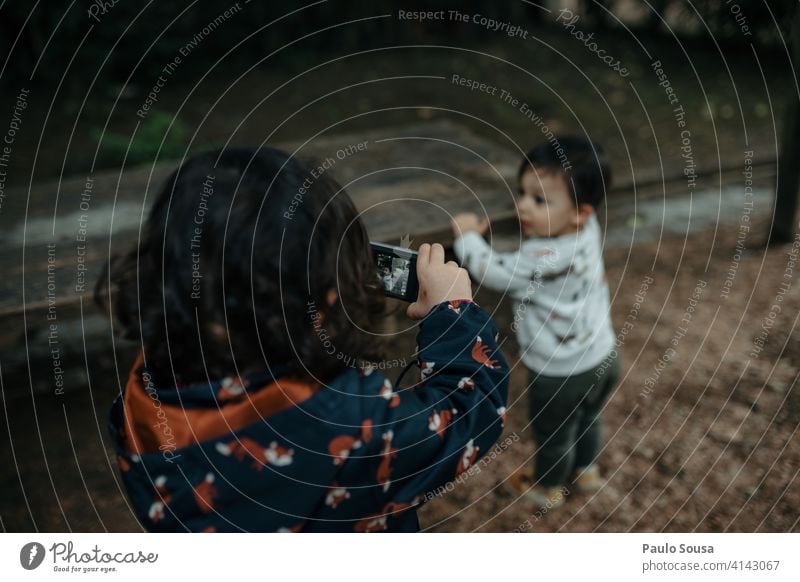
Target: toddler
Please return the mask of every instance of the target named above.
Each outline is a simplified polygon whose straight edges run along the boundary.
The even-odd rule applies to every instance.
[[[601,410],[619,375],[602,253],[602,236],[596,214],[611,180],[607,159],[601,148],[586,138],[565,136],[558,139],[556,148],[547,142],[528,152],[518,172],[519,190],[516,207],[524,240],[518,252],[495,253],[482,236],[490,226],[472,213],[454,217],[455,252],[462,265],[483,285],[510,295],[515,306],[512,328],[516,333],[523,362],[529,370],[531,415],[534,436],[538,446],[534,470],[527,480],[517,475],[511,483],[537,506],[551,508],[564,502],[563,486],[571,484],[581,491],[595,491],[603,485],[596,462],[602,443]]]

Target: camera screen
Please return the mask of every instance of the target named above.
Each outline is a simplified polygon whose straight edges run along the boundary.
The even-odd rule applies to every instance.
[[[411,259],[401,258],[391,254],[379,252],[376,259],[377,267],[377,273],[382,283],[384,291],[402,296],[406,294],[411,266]]]

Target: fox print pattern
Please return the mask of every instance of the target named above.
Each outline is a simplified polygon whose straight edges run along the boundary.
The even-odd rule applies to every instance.
[[[397,449],[392,448],[391,444],[394,435],[392,430],[383,434],[384,446],[380,462],[377,473],[377,480],[378,484],[382,485],[384,492],[388,491],[391,483],[390,479],[391,471],[391,462],[397,455]]]
[[[464,448],[459,458],[455,476],[458,477],[471,466],[476,460],[479,448],[476,444],[475,446],[473,439],[470,439]]]
[[[217,443],[216,448],[219,453],[225,456],[232,456],[242,462],[247,456],[252,460],[251,467],[256,470],[261,471],[267,464],[277,466],[286,466],[292,463],[294,453],[294,449],[288,449],[278,446],[277,441],[272,441],[269,446],[265,448],[256,441],[248,437],[242,437],[241,439],[225,443]]]
[[[457,409],[447,409],[440,411],[433,411],[430,416],[428,426],[430,430],[436,433],[439,437],[443,438],[446,429],[451,422],[456,410]]]
[[[209,513],[215,510],[213,500],[218,494],[214,485],[215,477],[213,473],[208,473],[203,480],[193,488],[194,496],[199,510],[204,513]]]
[[[351,451],[360,447],[362,443],[360,440],[350,435],[340,435],[330,440],[328,447],[329,454],[333,457],[333,465],[341,465],[349,456]]]
[[[473,359],[488,368],[493,369],[498,368],[498,361],[490,358],[490,348],[483,341],[480,336],[477,336],[471,352]]]

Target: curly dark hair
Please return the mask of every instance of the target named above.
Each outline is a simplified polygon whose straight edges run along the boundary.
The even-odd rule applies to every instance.
[[[290,376],[326,381],[358,361],[382,359],[382,343],[376,340],[373,326],[386,307],[379,286],[366,231],[349,196],[333,179],[275,148],[230,149],[202,154],[185,162],[168,179],[152,208],[137,245],[109,261],[95,288],[95,301],[113,318],[125,337],[139,339],[147,366],[166,382],[191,383],[246,371],[261,371],[286,363]]]

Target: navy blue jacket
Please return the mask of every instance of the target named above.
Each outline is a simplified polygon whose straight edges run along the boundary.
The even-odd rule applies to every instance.
[[[455,479],[491,448],[502,432],[508,388],[508,365],[497,345],[497,328],[487,314],[471,301],[438,304],[419,325],[418,342],[419,381],[409,388],[397,389],[377,370],[350,368],[322,387],[290,379],[273,368],[272,373],[180,387],[156,386],[140,359],[134,367],[124,392],[114,402],[111,413],[111,429],[124,482],[137,517],[148,531],[417,531],[416,509],[428,493]]]

